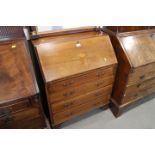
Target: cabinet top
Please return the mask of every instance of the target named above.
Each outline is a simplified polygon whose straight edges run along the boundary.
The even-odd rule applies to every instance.
[[[155,62],[155,30],[146,30],[142,31],[132,32],[127,33],[123,33],[118,35],[118,38],[126,54],[129,59],[129,60],[133,67],[138,67],[151,63]]]
[[[0,44],[0,104],[3,103],[10,102],[16,100],[21,99],[35,95],[38,93],[38,89],[33,73],[31,63],[24,39],[19,41],[11,41],[6,43]]]
[[[40,39],[34,43],[36,48],[36,50],[43,73],[46,82],[56,80],[76,74],[82,73],[91,70],[114,64],[118,63],[117,62],[113,48],[110,41],[109,36],[105,34],[101,35],[100,36],[98,32],[88,32],[90,33],[85,33],[69,35],[58,37],[56,37],[52,39],[46,38]]]

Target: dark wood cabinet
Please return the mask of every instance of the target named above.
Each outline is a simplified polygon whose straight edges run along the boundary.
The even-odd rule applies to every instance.
[[[33,69],[29,53],[28,52],[27,45],[22,31],[22,27],[0,27],[0,33],[1,37],[0,46],[0,128],[42,128],[46,127],[45,122],[44,116],[42,108],[40,101],[39,92],[34,73],[33,74]],[[4,33],[4,29],[6,30]]]
[[[155,30],[146,28],[146,29],[135,31],[120,32],[120,33],[111,30],[111,29],[107,28],[103,30],[106,31],[110,35],[112,43],[116,52],[116,54],[118,61],[118,69],[116,74],[116,78],[112,95],[112,103],[111,108],[115,116],[119,116],[128,106],[138,100],[143,98],[148,95],[155,92]],[[137,29],[139,28],[134,28]]]
[[[52,126],[55,127],[68,120],[82,114],[90,111],[97,108],[104,107],[108,107],[109,101],[111,94],[114,79],[117,66],[117,62],[113,48],[111,44],[109,36],[107,34],[94,31],[77,33],[64,34],[60,34],[56,36],[52,35],[46,35],[33,41],[33,43],[42,74],[42,77],[44,81],[44,86],[46,91],[46,95],[48,100],[48,104]]]

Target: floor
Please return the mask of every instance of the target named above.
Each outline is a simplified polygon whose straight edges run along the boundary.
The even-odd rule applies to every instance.
[[[62,128],[65,129],[155,129],[155,94],[152,94],[152,95],[138,102],[129,108],[129,110],[127,111],[122,115],[118,118],[115,118],[111,111],[108,109],[109,110],[104,110],[98,109],[94,111],[83,115],[71,120],[66,122],[62,124]]]

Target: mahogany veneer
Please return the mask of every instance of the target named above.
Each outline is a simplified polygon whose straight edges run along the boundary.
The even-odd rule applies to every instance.
[[[16,34],[13,32],[23,33],[18,30],[23,28],[16,27],[18,28],[12,27],[6,28],[7,31],[3,34],[4,26],[1,30],[0,55],[0,128],[42,128],[46,127],[42,109],[39,96],[39,92],[38,88],[33,71],[32,65],[29,54],[27,50],[26,43],[24,38],[17,38],[17,36],[23,36],[25,35]]]
[[[98,32],[93,31],[91,32],[87,32],[72,34],[68,34],[56,36],[51,36],[49,35],[33,41],[33,42],[44,81],[44,86],[46,90],[46,94],[48,99],[48,104],[52,125],[54,127],[58,126],[62,123],[76,116],[80,115],[84,113],[100,107],[107,107],[110,97],[116,72],[117,62],[113,48],[111,44],[109,36]]]
[[[118,59],[118,69],[116,74],[116,78],[112,95],[112,101],[111,108],[115,116],[117,116],[121,115],[124,110],[131,104],[138,100],[143,98],[148,95],[155,92],[155,30],[153,29],[149,29],[136,31],[138,28],[131,28],[132,30],[134,29],[135,31],[117,33],[114,31],[110,31],[112,30],[108,28],[103,31],[106,31],[110,35],[112,43],[116,52],[116,55]]]

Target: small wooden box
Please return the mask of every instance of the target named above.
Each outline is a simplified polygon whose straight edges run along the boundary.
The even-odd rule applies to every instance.
[[[155,30],[142,27],[134,27],[130,28],[128,27],[124,27],[122,32],[117,32],[113,31],[113,28],[107,28],[103,31],[105,31],[110,34],[111,40],[113,45],[115,49],[118,60],[118,68],[116,76],[116,79],[112,95],[112,104],[111,108],[115,116],[119,116],[128,106],[138,100],[143,98],[148,95],[155,92]]]
[[[101,34],[98,32],[93,31],[91,32],[87,32],[54,36],[47,36],[34,40],[33,42],[44,81],[44,86],[46,90],[46,94],[48,99],[48,104],[52,125],[54,127],[76,116],[80,115],[84,113],[100,107],[107,107],[110,98],[117,65],[117,62],[113,48],[111,44],[109,36],[105,34]]]

